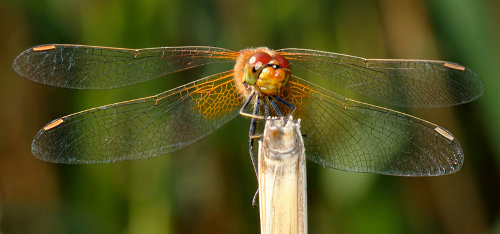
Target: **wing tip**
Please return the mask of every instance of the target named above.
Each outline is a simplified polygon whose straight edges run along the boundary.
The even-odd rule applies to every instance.
[[[23,60],[27,61],[30,56],[30,54],[32,54],[35,52],[39,52],[51,50],[56,49],[56,45],[54,44],[46,44],[44,45],[38,45],[27,49],[20,53],[14,60],[12,64],[12,67],[15,72],[21,76],[30,79],[28,72],[29,68],[25,67],[24,66],[24,69],[22,65],[28,63]]]
[[[12,67],[15,72],[19,75],[23,77],[27,77],[26,76],[25,70],[21,69],[21,65],[22,61],[25,56],[26,53],[30,52],[31,48],[26,50],[25,50],[18,55],[14,60],[12,64]]]

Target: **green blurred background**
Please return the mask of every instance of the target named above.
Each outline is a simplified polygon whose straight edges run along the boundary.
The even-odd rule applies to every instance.
[[[50,43],[67,43],[136,48],[147,47],[193,45],[217,46],[235,50],[259,46],[275,48],[294,47],[316,49],[373,58],[408,58],[448,60],[463,64],[477,73],[485,83],[485,96],[473,103],[451,108],[416,110],[411,113],[443,126],[455,134],[465,151],[465,162],[461,171],[449,176],[425,178],[405,178],[343,172],[308,164],[309,233],[500,233],[500,91],[500,2],[495,0],[471,1],[462,0],[414,1],[297,1],[281,2],[230,0],[205,1],[159,0],[132,1],[68,0],[0,0],[0,124],[0,233],[259,233],[259,210],[250,206],[257,184],[247,151],[247,135],[249,120],[238,117],[203,140],[170,155],[153,159],[98,165],[55,165],[35,159],[30,152],[31,139],[43,125],[53,119],[79,110],[119,101],[155,94],[200,77],[202,72],[184,72],[134,86],[115,90],[85,91],[69,90],[36,84],[18,76],[11,68],[12,61],[20,52],[34,45]]]

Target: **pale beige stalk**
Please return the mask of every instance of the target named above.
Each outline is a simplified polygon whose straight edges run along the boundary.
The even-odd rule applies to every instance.
[[[259,143],[259,161],[258,165],[259,173],[259,198],[261,233],[307,233],[307,203],[306,162],[304,146],[302,136],[300,132],[300,120],[296,121],[290,118],[285,123],[284,119],[270,119],[266,120],[264,134]]]

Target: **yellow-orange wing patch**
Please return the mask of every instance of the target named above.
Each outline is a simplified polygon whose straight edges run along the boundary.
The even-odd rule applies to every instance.
[[[234,110],[234,108],[242,105],[242,98],[236,89],[235,80],[231,78],[233,76],[233,72],[228,72],[230,73],[222,74],[219,78],[202,83],[195,87],[194,91],[189,94],[196,104],[194,107],[198,112],[203,114],[207,120],[218,118],[230,111]]]
[[[241,106],[238,93],[233,84],[232,70],[204,78],[156,95],[94,108],[69,115],[58,119],[49,124],[37,134],[32,145],[33,153],[39,158],[47,161],[61,163],[104,163],[125,160],[148,158],[164,155],[179,149],[196,141],[207,135],[236,116]]]

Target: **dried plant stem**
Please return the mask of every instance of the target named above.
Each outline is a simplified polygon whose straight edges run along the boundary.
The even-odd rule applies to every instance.
[[[287,120],[283,119],[270,119],[266,120],[264,134],[259,143],[258,170],[259,168],[259,202],[261,222],[261,233],[307,233],[307,223],[306,162],[304,146],[302,136],[300,132],[300,120],[296,121],[291,118]]]

